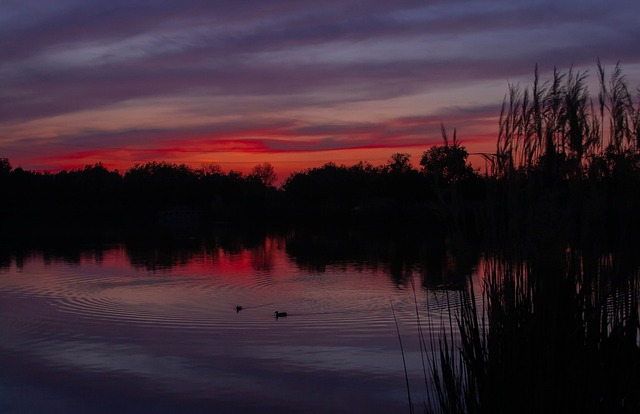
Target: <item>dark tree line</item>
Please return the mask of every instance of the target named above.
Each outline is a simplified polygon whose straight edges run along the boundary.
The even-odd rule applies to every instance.
[[[598,65],[600,89],[596,99],[592,99],[586,85],[586,74],[573,71],[562,73],[555,71],[551,81],[541,82],[537,71],[531,88],[510,87],[501,113],[495,153],[486,157],[489,167],[482,175],[474,171],[468,160],[469,154],[457,139],[455,131],[451,140],[442,126],[442,144],[427,148],[415,168],[408,154],[392,154],[387,164],[376,166],[363,162],[350,166],[329,164],[291,174],[278,189],[274,169],[269,163],[258,164],[247,176],[234,171],[224,172],[214,164],[195,168],[182,164],[151,162],[133,167],[123,173],[109,170],[99,163],[80,169],[54,173],[30,171],[12,167],[8,159],[0,158],[0,189],[4,197],[0,207],[4,223],[51,222],[56,220],[119,222],[152,222],[190,219],[218,221],[371,220],[382,223],[403,220],[443,223],[455,234],[469,230],[486,234],[489,228],[498,239],[527,233],[526,227],[544,224],[582,236],[594,234],[610,226],[623,226],[619,218],[634,222],[636,214],[627,205],[633,205],[640,180],[640,105],[630,91],[619,67],[607,78],[604,68]],[[552,217],[553,223],[540,223],[543,217]]]
[[[181,163],[153,162],[135,166],[123,173],[109,170],[101,164],[88,165],[83,168],[55,173],[31,171],[12,167],[8,159],[4,158],[0,160],[0,184],[5,200],[1,207],[5,220],[16,221],[84,220],[89,221],[155,221],[172,215],[195,215],[200,219],[217,221],[234,220],[328,220],[340,218],[395,216],[424,216],[424,207],[439,201],[436,186],[445,187],[479,181],[467,160],[468,155],[464,148],[456,144],[432,147],[423,157],[420,170],[413,167],[408,154],[398,153],[392,155],[386,165],[375,166],[362,162],[352,166],[337,165],[332,163],[293,174],[287,178],[281,188],[274,186],[277,179],[272,164],[266,163],[255,166],[247,176],[234,171],[225,173],[216,165],[204,165],[197,170]]]
[[[5,223],[18,225],[31,222],[39,224],[58,220],[76,222],[157,222],[163,214],[175,212],[200,218],[216,214],[218,220],[228,219],[231,215],[260,214],[259,206],[270,205],[275,201],[276,190],[273,186],[273,170],[263,165],[247,176],[233,171],[224,173],[214,166],[204,166],[199,169],[193,169],[187,165],[162,162],[150,162],[143,165],[136,165],[123,174],[117,171],[110,171],[101,164],[88,165],[83,168],[55,173],[31,171],[11,167],[10,161],[5,158],[0,160],[0,186],[4,200],[0,207]]]

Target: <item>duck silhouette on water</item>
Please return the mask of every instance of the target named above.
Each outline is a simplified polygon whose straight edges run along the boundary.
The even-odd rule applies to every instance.
[[[243,311],[243,307],[241,306],[236,306],[236,312],[239,313],[242,309]]]
[[[275,318],[276,319],[286,317],[288,316],[287,312],[282,312],[276,311],[274,312]]]

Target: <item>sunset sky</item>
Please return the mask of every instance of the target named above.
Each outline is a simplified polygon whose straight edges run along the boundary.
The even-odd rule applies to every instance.
[[[257,163],[272,162],[279,176],[329,162],[352,164],[361,160],[383,165],[394,152],[409,152],[416,166],[423,151],[440,140],[440,123],[458,131],[458,137],[471,153],[492,151],[497,133],[497,117],[509,83],[530,84],[536,62],[545,80],[555,67],[589,69],[593,97],[597,94],[595,74],[597,58],[610,70],[619,60],[633,90],[640,85],[640,4],[637,0],[505,1],[459,1],[251,0],[233,1],[163,0],[142,2],[81,0],[3,0],[0,5],[0,157],[7,157],[15,168],[58,171],[101,162],[109,168],[125,169],[152,160],[185,163],[197,168],[204,163],[218,163],[225,172],[231,169],[246,172]]]

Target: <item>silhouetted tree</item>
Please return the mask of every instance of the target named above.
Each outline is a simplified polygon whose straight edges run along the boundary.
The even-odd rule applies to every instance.
[[[216,163],[203,163],[202,165],[201,163],[201,168],[196,172],[200,174],[200,175],[223,174],[222,169],[220,165]]]
[[[471,165],[467,160],[469,155],[465,148],[454,141],[454,144],[437,145],[424,152],[421,159],[420,164],[423,168],[424,173],[437,184],[449,185],[455,183],[464,181],[472,178],[475,174]]]
[[[0,158],[0,175],[5,175],[9,174],[12,168],[12,167],[8,159],[9,158]]]
[[[259,181],[267,187],[273,187],[277,180],[277,176],[273,167],[271,163],[265,162],[253,167],[248,177]]]
[[[404,153],[394,153],[391,157],[388,166],[390,172],[395,173],[405,173],[409,172],[412,168],[410,160],[410,154]]]

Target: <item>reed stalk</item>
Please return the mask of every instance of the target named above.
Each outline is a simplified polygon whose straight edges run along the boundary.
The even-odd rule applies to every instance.
[[[504,257],[486,257],[482,306],[478,304],[472,283],[461,294],[461,307],[454,314],[460,339],[456,347],[452,346],[456,337],[451,331],[440,342],[440,365],[432,364],[435,386],[439,397],[437,409],[432,406],[426,411],[448,413],[633,412],[640,409],[640,399],[636,391],[640,381],[640,362],[638,312],[638,271],[623,275],[620,258],[610,256],[591,261],[580,253],[569,252],[563,255],[546,251],[543,256],[518,263],[511,262]]]
[[[633,189],[640,187],[640,94],[635,104],[618,63],[609,77],[598,61],[599,92],[596,104],[587,87],[587,73],[571,69],[563,74],[555,68],[551,80],[541,83],[537,66],[532,89],[510,85],[501,110],[496,153],[487,158],[491,165],[482,217],[486,248],[483,263],[481,303],[471,280],[460,293],[460,308],[450,310],[451,327],[442,327],[443,338],[430,342],[439,355],[430,364],[437,398],[425,411],[449,413],[640,412],[640,363],[639,270],[637,231],[640,226]]]

